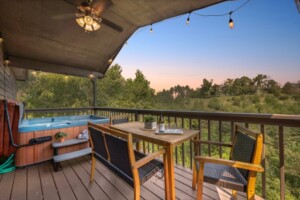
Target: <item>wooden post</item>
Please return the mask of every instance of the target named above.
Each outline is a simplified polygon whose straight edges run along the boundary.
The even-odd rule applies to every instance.
[[[91,79],[92,84],[93,88],[93,108],[95,108],[97,107],[96,98],[96,79]],[[96,114],[95,111],[96,113],[95,109],[93,109],[94,115]]]

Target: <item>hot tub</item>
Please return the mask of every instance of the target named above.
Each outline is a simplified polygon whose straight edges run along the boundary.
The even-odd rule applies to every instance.
[[[52,136],[52,141],[47,142],[26,147],[19,148],[16,153],[15,165],[20,167],[37,163],[52,159],[53,155],[52,142],[55,141],[54,135],[58,132],[64,132],[68,134],[66,139],[70,139],[77,138],[82,131],[87,128],[87,122],[92,122],[92,123],[108,125],[110,119],[93,115],[83,115],[81,116],[69,116],[57,117],[43,118],[25,119],[21,121],[19,125],[18,144],[28,144],[30,140],[34,138],[38,138],[48,136]],[[64,147],[59,150],[59,153],[65,153],[86,148],[88,144],[86,143],[80,145]]]

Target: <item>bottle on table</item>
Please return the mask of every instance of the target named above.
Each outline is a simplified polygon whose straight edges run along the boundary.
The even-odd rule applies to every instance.
[[[165,127],[164,120],[162,115],[162,111],[158,121],[159,127],[159,132],[164,132],[165,131]]]

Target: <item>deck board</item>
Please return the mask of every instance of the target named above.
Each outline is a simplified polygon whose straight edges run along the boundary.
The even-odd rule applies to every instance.
[[[27,184],[27,169],[20,169],[15,172],[15,178],[12,189],[11,198],[13,200],[26,200]]]
[[[33,167],[29,167],[27,171],[27,199],[30,200],[42,200],[43,198],[41,185],[39,173],[37,166],[31,166]]]
[[[0,199],[3,200],[50,200],[88,200],[97,199],[104,200],[109,199],[132,200],[134,195],[133,189],[107,168],[98,161],[96,163],[95,178],[92,184],[89,180],[91,165],[91,160],[89,156],[79,158],[68,161],[62,162],[63,170],[56,172],[53,170],[51,162],[46,162],[32,166],[22,168],[10,173],[0,175]],[[192,200],[196,198],[196,191],[191,188],[192,180],[192,170],[177,166],[175,168],[175,175],[176,199]],[[165,199],[164,180],[153,177],[141,187],[141,200],[154,200]],[[231,191],[226,189],[220,188],[210,184],[204,183],[204,190],[203,199],[208,200],[226,200],[231,198]],[[239,193],[238,199],[246,200],[245,193]],[[261,200],[262,198],[257,196],[256,199]]]
[[[0,184],[0,188],[1,200],[9,200],[10,198],[12,187],[15,175],[15,171],[8,173],[2,175],[1,181]]]
[[[46,200],[59,200],[59,196],[57,192],[57,191],[53,178],[51,174],[50,167],[51,167],[49,163],[44,163],[40,165],[39,166],[39,171],[41,182],[43,197]]]

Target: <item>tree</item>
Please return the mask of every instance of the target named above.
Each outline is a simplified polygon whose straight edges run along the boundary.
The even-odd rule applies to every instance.
[[[207,79],[203,79],[203,83],[202,84],[199,93],[200,91],[200,96],[203,98],[209,97],[210,95],[210,90],[213,83],[213,80],[208,81]]]
[[[267,80],[265,84],[264,91],[268,93],[275,94],[273,95],[278,96],[280,95],[280,91],[281,89],[278,83],[279,82],[277,82],[272,79],[268,80]]]
[[[135,108],[149,108],[153,107],[154,97],[154,91],[155,90],[150,87],[150,81],[148,81],[140,70],[137,70],[135,75],[135,79],[127,79],[124,90],[124,94],[122,99],[124,103],[124,107]]]
[[[228,78],[223,84],[221,87],[221,89],[225,95],[225,96],[228,95],[232,95],[233,93],[233,81],[235,80]]]
[[[18,100],[26,102],[26,108],[55,108],[78,107],[84,107],[91,106],[92,98],[92,85],[89,79],[77,77],[61,75],[57,74],[39,72],[34,75],[29,74],[29,79],[24,83],[27,87],[22,87],[18,92]]]
[[[104,106],[117,107],[122,104],[121,100],[123,95],[125,84],[125,80],[122,76],[122,71],[121,67],[117,64],[115,65],[110,67],[106,73],[104,78],[100,80],[97,81],[97,105],[100,106]]]
[[[257,76],[253,78],[253,83],[256,89],[256,90],[258,93],[263,90],[265,82],[266,82],[268,77],[266,76],[268,75],[258,74]]]

